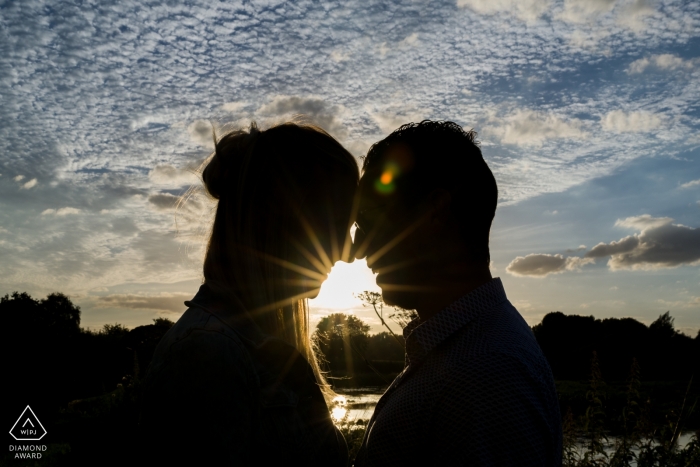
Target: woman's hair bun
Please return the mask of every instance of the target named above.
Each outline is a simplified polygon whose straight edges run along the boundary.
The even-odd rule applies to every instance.
[[[215,147],[214,153],[209,159],[202,172],[202,179],[207,192],[215,199],[219,199],[227,193],[231,191],[233,187],[237,185],[238,178],[251,156],[258,136],[262,133],[255,122],[251,122],[248,130],[236,130],[225,133],[216,143],[216,137],[214,133]]]

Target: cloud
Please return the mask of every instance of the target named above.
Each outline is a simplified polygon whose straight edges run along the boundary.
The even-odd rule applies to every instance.
[[[639,239],[635,236],[630,236],[624,238],[617,242],[614,241],[608,244],[600,243],[592,248],[592,249],[584,255],[589,258],[598,258],[627,253],[632,251],[639,246]]]
[[[191,185],[199,181],[193,169],[179,169],[170,165],[165,164],[161,165],[158,165],[149,172],[148,176],[150,180],[156,184],[169,186],[180,187],[186,185]]]
[[[497,135],[503,144],[511,144],[521,146],[541,146],[544,142],[555,139],[582,139],[586,134],[581,128],[581,122],[576,119],[565,120],[555,115],[538,112],[531,110],[519,110],[501,120],[505,123],[488,130],[488,132]]]
[[[0,173],[1,225],[9,230],[14,249],[0,251],[0,287],[11,290],[10,283],[28,282],[26,290],[50,286],[68,293],[88,287],[127,284],[119,293],[132,292],[135,282],[182,280],[201,276],[201,261],[179,265],[186,248],[179,242],[182,222],[173,241],[156,233],[173,231],[173,211],[162,211],[163,196],[149,201],[149,195],[171,193],[189,183],[188,162],[203,157],[212,143],[210,120],[218,127],[231,120],[280,119],[298,112],[314,113],[334,136],[348,135],[344,142],[356,155],[400,124],[425,118],[449,119],[484,132],[490,109],[535,109],[540,116],[552,115],[582,132],[594,133],[592,117],[617,109],[679,115],[657,140],[656,135],[601,132],[583,142],[559,136],[557,125],[538,151],[523,150],[519,145],[505,145],[495,138],[484,143],[484,152],[499,182],[501,201],[512,202],[567,188],[607,174],[641,155],[677,154],[689,146],[698,129],[696,114],[699,89],[695,73],[661,73],[646,81],[624,73],[632,60],[662,52],[685,57],[695,40],[700,13],[691,2],[668,2],[655,13],[654,26],[635,36],[617,25],[615,16],[605,12],[589,26],[576,26],[549,18],[564,7],[564,1],[468,0],[446,9],[440,2],[332,3],[320,10],[311,2],[296,2],[293,7],[260,7],[247,3],[188,1],[143,9],[134,0],[124,0],[96,14],[71,2],[28,1],[7,3],[2,9],[4,34],[0,46]],[[595,49],[574,47],[568,39],[574,29],[606,34],[607,57]],[[83,209],[76,215],[37,215],[51,206]],[[499,121],[497,126],[512,125],[511,132],[526,141],[515,122]],[[43,180],[29,190],[18,189],[32,178]],[[290,111],[283,115],[263,115],[257,110]],[[621,0],[614,14],[632,0]]]
[[[411,46],[415,46],[417,44],[418,38],[418,33],[412,33],[404,39],[401,43],[404,44]]]
[[[256,115],[260,115],[266,117],[272,121],[291,118],[296,115],[302,115],[321,127],[332,135],[337,138],[342,139],[347,135],[347,129],[339,117],[343,112],[343,107],[336,105],[332,105],[322,98],[279,95],[272,98],[270,102],[261,106],[256,112]]]
[[[696,187],[696,186],[700,186],[700,179],[698,179],[696,180],[691,181],[681,184],[680,187],[681,189]]]
[[[247,104],[244,102],[230,102],[223,104],[221,108],[225,111],[234,113],[245,107]]]
[[[639,111],[625,112],[621,110],[615,110],[607,113],[601,120],[602,128],[607,131],[611,131],[619,133],[632,132],[647,132],[659,128],[662,123],[662,119],[657,115],[644,111]]]
[[[65,207],[57,210],[55,209],[48,209],[44,210],[41,214],[42,216],[47,215],[63,216],[79,214],[81,213],[81,210],[76,208],[70,207]]]
[[[187,307],[184,305],[184,301],[191,298],[191,294],[177,293],[172,294],[163,294],[155,296],[140,295],[134,294],[115,294],[98,297],[96,304],[98,308],[126,308],[142,310],[154,310],[164,312],[182,313]]]
[[[351,54],[343,52],[339,50],[335,50],[331,52],[330,56],[332,60],[339,63],[342,62],[349,60]]]
[[[511,13],[520,19],[529,22],[533,22],[546,12],[551,3],[551,0],[457,0],[457,6],[461,8],[468,8],[478,13],[488,15],[493,15],[499,13]]]
[[[601,49],[600,46],[601,41],[611,35],[611,31],[606,29],[596,29],[586,28],[584,29],[576,29],[571,32],[568,38],[569,42],[574,46],[586,49],[592,52],[606,56],[609,56],[611,52],[610,49]]]
[[[161,210],[165,210],[174,209],[177,205],[180,199],[180,197],[167,193],[162,193],[158,194],[149,195],[148,200],[156,209]]]
[[[616,0],[564,0],[564,10],[556,17],[566,22],[577,23],[585,23],[600,15],[610,12],[614,8]]]
[[[623,227],[637,229],[641,230],[649,228],[659,227],[671,223],[674,219],[667,217],[661,217],[655,218],[648,214],[630,217],[623,219],[619,219],[613,224],[617,227]]]
[[[187,129],[191,140],[201,146],[213,150],[214,146],[213,139],[213,129],[211,122],[203,120],[196,120],[189,125]]]
[[[631,270],[669,268],[684,265],[694,265],[700,263],[700,229],[672,223],[673,219],[669,218],[654,218],[649,215],[643,215],[622,220],[618,220],[615,225],[624,227],[639,228],[642,232],[608,243],[600,243],[585,254],[585,258],[598,258],[610,256],[608,265],[611,270],[633,269]]]
[[[694,296],[686,300],[666,301],[668,300],[658,299],[657,301],[663,308],[668,309],[680,308],[681,309],[696,309],[700,308],[700,297]],[[693,332],[691,335],[696,333]]]
[[[593,262],[594,260],[586,258],[574,257],[565,257],[559,254],[552,255],[548,254],[530,254],[524,257],[518,255],[506,268],[507,272],[513,275],[518,276],[545,277],[550,274],[555,274],[578,269],[582,266]]]
[[[25,178],[24,175],[18,175],[13,178],[14,181],[19,182]]]
[[[372,115],[373,120],[375,121],[384,135],[387,135],[406,123],[416,122],[420,122],[423,118],[413,118],[401,115],[393,115],[386,113],[378,113]]]
[[[565,0],[563,9],[555,18],[569,23],[582,24],[589,24],[602,16],[612,13],[616,23],[621,26],[639,32],[645,28],[644,18],[656,12],[648,0],[634,0],[625,4],[616,0]]]
[[[121,235],[130,236],[134,234],[139,232],[139,230],[135,223],[133,219],[126,217],[123,217],[114,219],[110,222],[111,232],[116,233]]]
[[[647,68],[652,67],[662,70],[668,70],[689,69],[693,68],[695,64],[695,60],[685,60],[682,58],[672,54],[662,54],[658,55],[653,55],[647,58],[643,58],[633,61],[629,66],[626,73],[633,74],[638,74],[644,72]]]
[[[641,32],[646,26],[643,19],[654,14],[655,10],[650,0],[634,0],[634,1],[626,5],[619,9],[619,13],[616,18],[617,23],[630,29],[637,32]]]
[[[427,118],[429,113],[425,110],[412,108],[406,108],[397,104],[391,104],[380,109],[374,107],[366,106],[366,110],[380,129],[383,136],[388,135],[402,125],[413,122],[419,122]]]
[[[36,178],[32,178],[34,179],[30,180],[23,184],[21,188],[24,189],[30,189],[37,185],[37,183],[38,183]]]

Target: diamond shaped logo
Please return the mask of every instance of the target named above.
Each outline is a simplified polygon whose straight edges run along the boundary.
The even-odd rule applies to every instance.
[[[46,435],[46,431],[30,407],[31,406],[27,406],[9,432],[17,441],[37,441],[42,439]]]

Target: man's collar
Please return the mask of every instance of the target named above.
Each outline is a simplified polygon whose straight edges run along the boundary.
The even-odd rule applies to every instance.
[[[405,328],[403,333],[406,343],[406,352],[409,362],[413,364],[421,360],[437,346],[477,317],[483,312],[493,308],[507,299],[502,283],[500,278],[495,278],[473,290],[452,303],[429,319],[422,323],[418,317],[411,321]]]

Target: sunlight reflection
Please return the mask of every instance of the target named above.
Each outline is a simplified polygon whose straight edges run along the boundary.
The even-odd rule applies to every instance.
[[[342,420],[348,412],[346,407],[347,403],[347,399],[343,396],[339,395],[333,399],[333,406],[331,411],[331,415],[334,422],[338,422]]]

